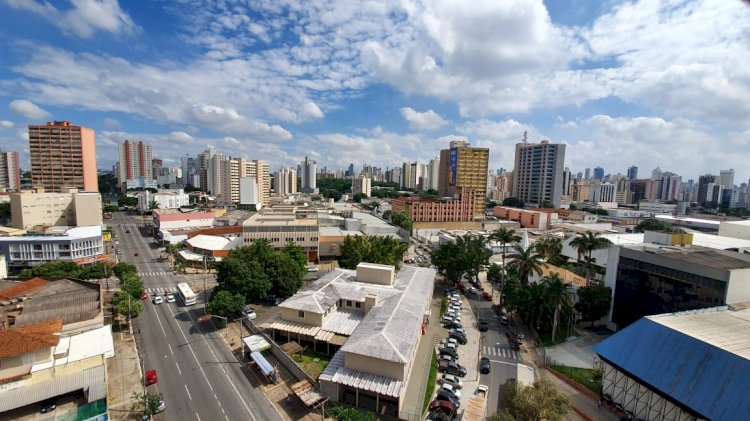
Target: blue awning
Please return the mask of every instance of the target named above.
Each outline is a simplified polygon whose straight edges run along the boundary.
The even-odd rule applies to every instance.
[[[263,374],[267,376],[273,372],[274,368],[267,360],[259,351],[251,352],[251,357],[256,363],[260,369]]]

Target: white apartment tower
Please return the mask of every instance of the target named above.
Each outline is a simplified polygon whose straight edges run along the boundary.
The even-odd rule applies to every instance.
[[[299,190],[304,193],[319,193],[316,184],[316,162],[306,157],[302,165],[302,188]]]
[[[122,189],[126,189],[128,179],[132,181],[141,178],[146,180],[150,180],[154,179],[152,165],[152,151],[151,146],[146,144],[142,141],[135,141],[125,139],[119,146],[118,179],[118,184]]]
[[[20,175],[19,161],[17,152],[5,151],[0,150],[0,188],[8,190],[20,190],[21,186]]]
[[[282,196],[297,193],[297,176],[296,171],[288,167],[283,167],[276,173],[275,178],[275,186],[274,190],[276,194]]]
[[[352,194],[355,195],[361,193],[365,194],[369,198],[371,195],[371,178],[363,175],[361,176],[352,178]]]
[[[565,144],[552,143],[546,140],[536,144],[526,143],[516,143],[515,164],[513,175],[513,196],[521,200],[526,204],[533,207],[541,207],[546,201],[555,207],[560,207],[563,188],[563,177],[565,150]]]

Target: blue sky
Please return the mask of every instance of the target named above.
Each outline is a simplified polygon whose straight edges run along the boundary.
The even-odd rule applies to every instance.
[[[656,166],[689,178],[734,167],[736,184],[750,178],[750,7],[741,0],[650,0],[646,1],[532,0],[503,1],[427,0],[374,1],[288,0],[221,1],[217,0],[132,1],[102,0],[0,0],[0,148],[19,151],[23,167],[28,165],[26,125],[64,119],[96,130],[99,168],[109,168],[117,161],[116,144],[127,138],[144,140],[153,146],[154,155],[175,166],[184,153],[195,154],[211,144],[229,155],[268,160],[273,168],[295,164],[308,155],[329,168],[344,168],[350,163],[392,167],[408,160],[428,161],[455,135],[491,150],[490,167],[512,169],[514,144],[528,131],[531,142],[546,139],[567,144],[566,164],[573,172],[602,165],[606,173],[623,173],[633,164],[647,177]]]

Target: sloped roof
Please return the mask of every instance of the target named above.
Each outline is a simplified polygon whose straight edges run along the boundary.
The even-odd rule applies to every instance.
[[[421,334],[421,327],[424,315],[432,293],[435,270],[431,269],[411,267],[407,266],[400,270],[396,277],[396,288],[403,290],[402,294],[379,302],[367,315],[342,348],[343,352],[358,354],[406,364],[410,360],[413,348]]]
[[[718,420],[730,420],[745,419],[750,412],[750,400],[746,399],[746,392],[750,387],[750,309],[735,311],[722,307],[704,310],[645,317],[600,343],[594,349],[603,359],[665,396],[707,419]]]
[[[57,345],[60,339],[59,334],[61,331],[63,323],[63,319],[56,319],[41,323],[10,329],[0,330],[0,358],[6,358],[36,351],[41,349],[53,347]]]
[[[0,290],[0,299],[6,300],[15,299],[25,296],[30,296],[49,285],[49,281],[37,277],[11,286],[7,288]]]
[[[24,302],[21,314],[16,317],[15,326],[22,326],[34,324],[42,321],[61,318],[65,325],[95,318],[101,311],[100,304],[99,285],[89,282],[66,279],[61,279],[49,283],[46,287],[38,292],[29,300]]]
[[[211,235],[207,235],[201,234],[187,240],[188,244],[193,247],[205,250],[210,250],[214,251],[219,250],[224,250],[232,241],[224,237]]]

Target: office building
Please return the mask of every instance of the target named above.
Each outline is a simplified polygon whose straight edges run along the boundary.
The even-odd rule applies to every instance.
[[[74,262],[78,264],[88,264],[107,259],[103,242],[101,226],[71,227],[56,227],[48,229],[42,234],[0,237],[0,253],[4,255],[9,268],[25,268],[48,262]]]
[[[306,157],[301,167],[301,177],[302,185],[299,192],[306,193],[318,194],[318,189],[316,185],[316,162]]]
[[[670,172],[664,172],[660,180],[658,180],[657,189],[659,190],[658,199],[664,201],[682,200],[682,180],[680,176]]]
[[[429,161],[427,168],[428,178],[428,182],[426,188],[427,189],[439,190],[439,183],[440,161],[440,157],[439,155]]]
[[[585,170],[585,174],[583,178],[583,179],[588,180],[591,178],[591,170],[590,168],[586,168]]]
[[[591,201],[598,204],[601,203],[611,203],[615,202],[615,185],[611,183],[599,183],[594,185],[592,191],[592,196]]]
[[[713,197],[714,187],[718,177],[710,174],[699,176],[698,185],[698,190],[696,202],[700,204],[711,202]]]
[[[17,152],[7,151],[2,151],[0,148],[0,188],[8,190],[20,190],[21,186],[19,161]]]
[[[407,197],[397,198],[391,200],[392,212],[405,212],[409,215],[413,222],[458,222],[473,221],[475,212],[474,206],[475,202],[473,189],[469,188],[461,188],[460,192],[456,196],[436,199],[424,198],[417,195]]]
[[[282,196],[297,193],[297,175],[296,171],[291,168],[287,167],[283,167],[276,173],[275,177],[275,181],[274,190],[276,194]]]
[[[596,180],[601,181],[604,179],[604,169],[601,167],[595,167],[594,170],[593,174],[594,174],[593,178]]]
[[[719,176],[719,183],[723,189],[730,189],[734,187],[734,172],[733,168],[728,170],[721,170]]]
[[[352,180],[352,195],[363,194],[369,198],[371,195],[371,178],[364,176],[354,177]]]
[[[142,141],[124,140],[119,146],[119,160],[117,170],[118,185],[125,191],[127,181],[132,180],[143,179],[150,180],[154,179],[152,161],[152,153],[151,146],[146,144]]]
[[[633,180],[637,179],[638,171],[638,167],[636,166],[632,166],[628,168],[627,173],[627,177],[629,180]]]
[[[93,129],[77,126],[67,121],[49,122],[45,125],[29,125],[29,153],[31,168],[32,186],[41,187],[48,191],[59,191],[63,189],[72,187],[83,191],[92,192],[98,192],[98,179],[96,159],[95,133]]]
[[[467,141],[455,140],[450,142],[449,149],[441,150],[439,166],[440,166],[438,191],[441,197],[454,197],[461,192],[461,188],[469,188],[474,190],[474,217],[482,217],[485,213],[487,189],[487,179],[489,152],[489,148],[479,148],[471,147]]]
[[[301,247],[306,253],[309,261],[318,261],[318,251],[319,233],[317,211],[313,210],[298,209],[294,207],[280,206],[275,206],[270,208],[266,208],[262,211],[255,214],[243,222],[242,227],[243,237],[245,245],[250,245],[257,240],[265,240],[277,250],[282,249],[290,242]]]
[[[168,189],[153,193],[147,190],[138,193],[136,197],[138,198],[138,211],[145,212],[151,209],[151,205],[155,204],[157,209],[178,209],[182,207],[186,207],[190,205],[190,197],[181,189],[176,189],[172,190]]]
[[[102,225],[103,221],[102,214],[102,201],[100,193],[88,192],[80,192],[76,189],[70,189],[65,192],[58,192],[24,191],[10,194],[11,226],[20,229],[33,229],[37,227],[64,226],[81,226]]]
[[[524,143],[516,144],[515,162],[513,188],[513,196],[519,199],[531,207],[560,207],[563,188],[563,176],[565,152],[565,144],[551,143],[545,140],[538,144]]]

